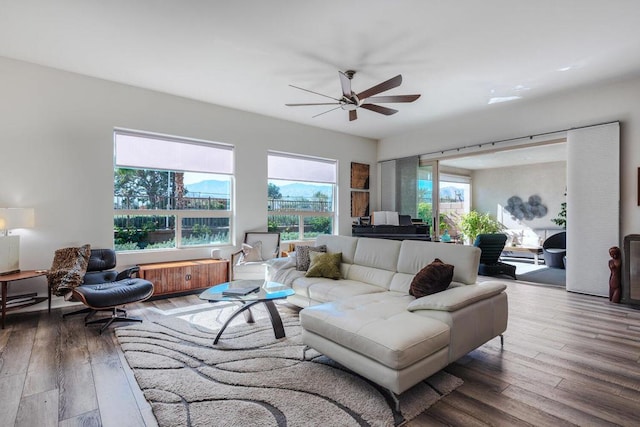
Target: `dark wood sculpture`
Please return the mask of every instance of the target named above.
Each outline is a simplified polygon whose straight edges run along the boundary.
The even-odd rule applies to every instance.
[[[614,303],[620,303],[621,293],[621,266],[622,262],[621,257],[621,252],[620,248],[616,246],[609,249],[609,253],[611,258],[608,263],[610,271],[609,288],[609,300]]]

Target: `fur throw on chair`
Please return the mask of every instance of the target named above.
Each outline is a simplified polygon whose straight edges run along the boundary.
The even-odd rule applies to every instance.
[[[51,268],[47,274],[48,283],[52,293],[58,296],[64,296],[67,301],[71,299],[73,290],[82,283],[86,272],[91,251],[91,248],[89,244],[79,247],[71,247],[56,250]]]

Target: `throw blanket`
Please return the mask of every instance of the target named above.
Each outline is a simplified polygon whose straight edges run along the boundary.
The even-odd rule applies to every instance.
[[[79,247],[71,247],[56,250],[52,266],[47,275],[48,284],[52,292],[57,296],[64,296],[66,300],[70,300],[74,289],[82,283],[87,270],[88,262],[91,251],[91,248],[89,244]]]
[[[296,256],[288,256],[290,257],[275,258],[266,262],[269,266],[268,271],[268,280],[274,282],[281,283],[287,286],[291,286],[291,283],[296,279],[305,275],[306,271],[300,271],[296,269]]]

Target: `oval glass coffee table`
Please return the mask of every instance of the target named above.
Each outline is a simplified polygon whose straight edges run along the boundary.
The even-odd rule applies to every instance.
[[[291,288],[280,283],[261,280],[238,280],[220,284],[208,289],[201,294],[199,298],[213,303],[218,302],[231,302],[238,303],[239,307],[222,326],[212,344],[216,345],[225,329],[235,317],[244,312],[247,323],[255,323],[250,308],[259,303],[263,303],[267,309],[270,317],[276,339],[284,337],[285,333],[281,318],[277,309],[273,301],[279,299],[283,299],[295,293]]]

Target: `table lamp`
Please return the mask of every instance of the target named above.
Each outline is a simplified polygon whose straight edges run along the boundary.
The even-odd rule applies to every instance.
[[[0,275],[12,274],[20,271],[19,266],[19,251],[20,239],[18,235],[10,234],[10,230],[33,227],[34,223],[34,210],[31,208],[0,208]]]

